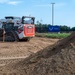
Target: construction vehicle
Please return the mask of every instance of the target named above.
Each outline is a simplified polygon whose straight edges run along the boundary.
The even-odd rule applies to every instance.
[[[18,41],[23,39],[27,41],[31,40],[29,39],[35,36],[35,27],[34,23],[35,19],[34,17],[24,16],[22,18],[18,17],[11,16],[7,16],[7,17],[4,18],[6,19],[1,19],[0,22],[0,37],[4,37],[2,36],[6,37],[3,39],[6,41]]]

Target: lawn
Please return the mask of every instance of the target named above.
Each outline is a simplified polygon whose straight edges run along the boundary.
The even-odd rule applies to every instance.
[[[70,33],[37,33],[36,35],[37,37],[41,37],[54,38],[64,38],[70,35]]]

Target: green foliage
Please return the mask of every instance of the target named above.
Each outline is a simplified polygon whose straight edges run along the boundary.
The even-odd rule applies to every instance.
[[[73,27],[72,26],[71,31],[75,31],[75,27]]]
[[[65,25],[61,26],[60,27],[60,31],[63,32],[63,31],[67,32],[71,31],[71,28]]]
[[[36,23],[35,28],[36,26],[36,32],[43,33],[48,32],[48,28],[49,24],[41,24],[37,25]]]
[[[50,24],[46,24],[38,23],[39,24],[35,24],[36,30],[36,32],[43,33],[47,33],[48,31],[48,26],[52,26]],[[72,27],[72,28],[65,25],[61,26],[63,25],[60,25],[60,32],[66,32],[75,31],[75,27]]]
[[[58,33],[60,34],[56,33],[37,33],[36,35],[37,37],[41,37],[54,38],[60,38],[58,39],[63,38],[64,38],[70,35],[70,33]]]
[[[64,38],[70,35],[70,33],[63,33],[57,34],[58,33],[49,34],[51,33],[47,34],[49,33],[45,34],[46,37],[51,38]]]

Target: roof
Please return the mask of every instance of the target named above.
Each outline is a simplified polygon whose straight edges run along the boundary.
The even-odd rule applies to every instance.
[[[5,19],[9,18],[13,19],[18,18],[20,19],[20,17],[10,16],[6,16]]]
[[[36,17],[26,16],[21,17],[24,18],[22,17],[26,18],[34,18]]]

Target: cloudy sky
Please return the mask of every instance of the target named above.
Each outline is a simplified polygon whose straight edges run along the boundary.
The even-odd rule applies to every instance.
[[[54,2],[55,2],[55,6],[54,4],[55,7],[54,12],[55,10],[54,17],[54,24],[57,25],[66,25],[72,27],[74,27],[75,25],[75,0],[0,0],[0,18],[4,18],[4,16],[20,16],[20,17],[24,15],[30,15],[35,17],[37,22],[37,20],[41,20],[40,21],[42,20],[42,23],[46,23],[51,24],[51,15],[52,17],[51,10],[51,3]]]

